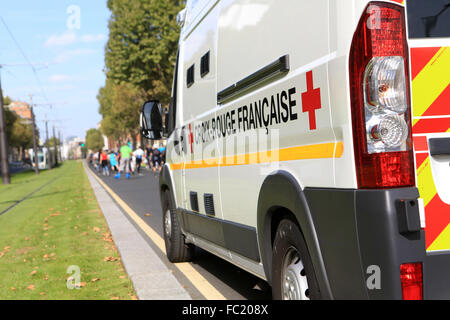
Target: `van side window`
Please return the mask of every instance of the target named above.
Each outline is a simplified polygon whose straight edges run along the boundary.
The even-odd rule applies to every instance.
[[[188,88],[192,86],[194,83],[195,79],[194,77],[195,65],[192,65],[187,71],[187,86]]]
[[[210,52],[208,51],[201,59],[201,64],[200,69],[201,67],[200,73],[202,78],[207,74],[209,73],[210,69]]]
[[[177,102],[177,95],[178,85],[177,87],[178,80],[179,58],[179,53],[178,51],[174,75],[172,93],[170,101],[170,104],[168,116],[166,119],[166,127],[168,131],[168,135],[170,135],[174,130],[176,126],[176,122]]]

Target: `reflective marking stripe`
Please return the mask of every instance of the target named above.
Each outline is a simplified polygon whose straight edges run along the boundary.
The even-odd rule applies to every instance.
[[[425,233],[427,250],[441,250],[450,249],[450,230],[447,226],[450,222],[450,207],[440,199],[436,187],[431,166],[427,137],[432,133],[439,133],[450,132],[450,122],[448,105],[450,105],[450,79],[448,70],[450,70],[450,47],[428,47],[426,48],[411,48],[412,93],[413,101],[413,136],[416,160],[418,188],[425,208]]]
[[[431,245],[427,248],[428,251],[432,251],[445,250],[449,248],[450,248],[450,225],[447,225],[447,226]]]
[[[418,180],[418,186],[427,186],[427,188],[421,188],[420,193],[422,199],[423,197],[425,209],[428,204],[433,198],[437,192],[435,187],[431,169],[430,160],[428,156],[419,168],[417,172]]]
[[[336,158],[341,158],[345,149],[342,141],[335,143],[330,143],[293,147],[281,149],[274,151],[265,151],[240,155],[236,155],[219,158],[213,158],[202,160],[192,161],[184,163],[174,163],[170,164],[171,170],[192,169],[210,168],[219,166],[224,167],[242,165],[246,165],[267,163],[287,161],[298,160]]]
[[[444,70],[450,70],[450,47],[445,47],[438,50],[436,54],[429,62],[419,73],[412,83],[413,105],[414,117],[418,117],[422,116],[444,91],[450,83],[449,73]],[[423,48],[410,50],[413,55],[415,50],[427,50]],[[419,120],[414,120],[412,125],[415,125]]]

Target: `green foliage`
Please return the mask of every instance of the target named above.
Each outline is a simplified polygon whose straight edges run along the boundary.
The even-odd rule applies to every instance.
[[[85,143],[86,141],[86,147],[91,150],[96,151],[101,150],[104,146],[104,142],[102,134],[98,129],[89,129],[86,134]]]
[[[48,145],[50,147],[54,147],[54,140],[55,139],[51,138],[47,140],[46,139],[45,145]],[[60,145],[60,141],[57,137],[56,139],[56,145],[58,146]]]
[[[12,103],[12,99],[8,96],[7,96],[3,98],[3,105],[6,106],[10,105]]]
[[[129,84],[114,84],[112,81],[108,80],[106,86],[100,90],[98,97],[101,105],[100,112],[103,116],[101,124],[101,129],[104,134],[117,140],[128,135],[135,137],[138,133],[139,127],[139,123],[140,109],[145,101],[145,93],[141,90]]]
[[[134,137],[138,134],[140,108],[145,101],[154,98],[159,99],[165,106],[170,102],[171,89],[179,36],[179,28],[176,22],[176,14],[185,7],[184,1],[164,0],[108,0],[107,5],[111,12],[111,17],[109,21],[109,39],[105,51],[106,74],[107,78],[105,86],[101,88],[97,97],[100,104],[100,112],[103,116],[101,127],[102,132],[110,138],[117,139],[130,135]]]

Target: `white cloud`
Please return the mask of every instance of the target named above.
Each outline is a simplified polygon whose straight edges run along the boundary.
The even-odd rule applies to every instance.
[[[96,53],[96,51],[95,50],[87,49],[78,49],[74,50],[68,50],[61,53],[55,58],[54,63],[63,63],[74,58],[75,57],[83,55],[91,55]]]
[[[49,81],[54,83],[67,82],[73,79],[69,76],[68,75],[56,74],[57,75],[52,75],[49,79]]]
[[[47,47],[56,46],[64,46],[72,44],[76,42],[77,41],[77,37],[75,33],[71,32],[66,32],[66,33],[59,35],[53,35],[49,37],[45,43],[46,48]]]
[[[107,37],[103,34],[96,34],[98,35],[91,34],[88,34],[81,36],[81,41],[89,43],[102,41]]]
[[[78,36],[73,32],[66,32],[59,35],[53,35],[49,37],[46,41],[44,45],[47,47],[60,46],[65,46],[73,44],[78,42],[87,43],[91,43],[103,41],[107,37],[103,34],[87,34]]]

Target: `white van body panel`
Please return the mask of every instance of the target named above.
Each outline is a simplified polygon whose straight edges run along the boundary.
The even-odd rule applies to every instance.
[[[177,202],[178,206],[191,210],[189,198],[191,192],[198,193],[199,213],[205,214],[202,196],[206,192],[214,195],[215,217],[248,226],[257,227],[256,213],[260,188],[266,177],[277,170],[287,171],[295,177],[301,187],[346,188],[357,188],[354,159],[348,78],[348,57],[353,33],[363,9],[369,0],[340,1],[336,0],[301,1],[295,0],[219,0],[188,1],[186,22],[180,37],[180,53],[178,75],[178,103],[177,120],[179,135],[188,139],[195,131],[197,125],[248,105],[290,90],[294,92],[290,97],[294,100],[296,118],[284,123],[275,123],[269,127],[279,149],[322,144],[334,144],[334,154],[338,153],[338,142],[344,147],[341,155],[330,157],[228,166],[223,164],[199,169],[187,169],[173,170]],[[192,152],[189,140],[184,142],[187,152],[178,159],[179,163],[190,163],[207,158],[222,159],[226,157],[271,150],[271,146],[248,142],[260,135],[263,139],[265,127],[253,132],[247,131],[220,138],[211,143],[192,143]],[[290,70],[287,75],[222,104],[217,105],[217,93],[285,55],[289,55]],[[320,89],[321,108],[315,111],[316,128],[311,129],[309,112],[303,112],[302,95],[308,92],[307,72],[312,72],[312,89]],[[200,58],[210,52],[210,71],[204,78],[200,74]],[[187,70],[194,65],[194,84],[188,88],[186,81]]]

